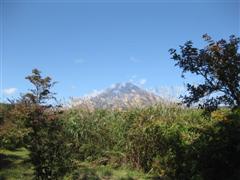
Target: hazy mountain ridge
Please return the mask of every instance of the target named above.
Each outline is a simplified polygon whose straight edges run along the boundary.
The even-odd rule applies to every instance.
[[[143,107],[153,105],[158,103],[162,101],[162,98],[161,98],[155,94],[144,89],[139,87],[132,83],[129,82],[125,83],[118,83],[106,89],[100,93],[94,96],[88,96],[81,98],[73,98],[70,104],[71,107],[85,107],[89,109],[125,109],[133,107]]]

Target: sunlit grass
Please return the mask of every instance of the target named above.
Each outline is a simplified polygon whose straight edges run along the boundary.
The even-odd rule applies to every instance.
[[[125,166],[117,168],[114,168],[110,165],[97,165],[93,163],[87,162],[80,162],[77,169],[69,174],[70,175],[65,176],[65,180],[72,179],[81,179],[100,180],[105,179],[124,180],[130,180],[134,179],[135,180],[139,180],[152,179],[151,176],[140,171],[135,170],[129,167]]]
[[[97,165],[92,163],[84,162],[80,162],[79,167],[64,178],[65,180],[78,179],[88,179],[92,180],[97,179],[105,179],[126,180],[137,179],[139,180],[150,179],[150,176],[140,171],[134,170],[126,166],[124,167],[114,168],[109,165]],[[0,180],[28,180],[33,179],[33,167],[29,160],[29,152],[24,148],[18,148],[20,149],[12,150],[0,149],[0,158],[1,156],[0,165]]]
[[[15,180],[15,179],[24,180],[28,180],[33,178],[33,167],[29,161],[29,152],[24,148],[18,148],[20,149],[12,150],[12,151],[4,149],[0,149],[0,158],[1,156],[0,165],[0,179]]]

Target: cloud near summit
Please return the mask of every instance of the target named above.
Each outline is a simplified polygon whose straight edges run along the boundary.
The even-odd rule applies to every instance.
[[[146,84],[147,80],[145,79],[141,79],[140,81],[139,79],[139,84],[142,85]]]

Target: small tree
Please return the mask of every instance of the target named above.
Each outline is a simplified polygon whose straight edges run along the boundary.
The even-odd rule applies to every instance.
[[[52,100],[52,99],[56,100],[55,95],[57,94],[50,91],[50,90],[56,83],[57,82],[52,82],[52,79],[49,77],[42,78],[41,73],[38,69],[33,69],[32,71],[32,75],[27,76],[26,79],[30,81],[34,86],[34,89],[31,89],[29,93],[27,93],[24,95],[24,99],[33,104],[43,105],[47,103],[47,101]]]
[[[35,174],[36,179],[57,179],[65,174],[68,168],[68,157],[67,159],[68,152],[66,146],[65,139],[62,122],[59,117],[59,111],[50,104],[51,100],[56,98],[53,96],[56,94],[51,92],[51,88],[54,86],[55,82],[52,82],[51,78],[47,77],[43,78],[40,71],[36,69],[32,69],[32,74],[26,77],[35,87],[29,91],[31,92],[24,94],[21,99],[17,103],[15,108],[17,112],[21,111],[24,115],[26,127],[30,129],[30,133],[28,135],[28,140],[26,144],[30,152],[31,161],[35,168]]]
[[[188,72],[202,77],[204,81],[202,84],[195,85],[187,83],[187,90],[189,94],[182,97],[184,103],[189,106],[195,103],[202,101],[198,106],[212,110],[217,108],[221,104],[227,105],[231,107],[240,107],[240,54],[238,53],[238,49],[240,41],[240,38],[235,37],[234,35],[230,36],[229,41],[222,39],[218,41],[214,41],[211,37],[206,34],[202,37],[207,43],[206,47],[202,49],[198,49],[194,47],[192,42],[188,41],[182,46],[180,46],[180,53],[177,53],[176,49],[169,49],[171,56],[172,54],[172,59],[176,61],[176,65],[182,69],[182,75],[184,78],[184,74]]]

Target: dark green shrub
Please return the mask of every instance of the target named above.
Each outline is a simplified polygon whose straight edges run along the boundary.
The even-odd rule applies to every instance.
[[[235,119],[229,120],[227,121],[221,121],[217,122],[207,129],[202,132],[200,137],[192,144],[192,158],[195,158],[197,162],[196,167],[199,171],[204,179],[235,179],[240,179],[240,155],[239,157],[240,151],[240,121]],[[228,117],[232,117],[229,114]],[[236,116],[233,114],[234,118]]]

